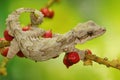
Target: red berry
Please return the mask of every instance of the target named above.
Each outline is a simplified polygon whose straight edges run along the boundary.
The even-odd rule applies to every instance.
[[[66,55],[65,54],[63,61],[63,62],[66,66],[68,68],[74,64],[70,63]]]
[[[80,58],[77,52],[71,52],[66,55],[68,55],[68,59],[70,62],[75,64],[76,63],[80,60]]]
[[[53,10],[49,10],[49,16],[47,17],[52,18],[53,18],[54,14],[54,11]]]
[[[0,42],[1,41],[5,40],[5,38],[0,38]]]
[[[10,34],[9,36],[8,30],[5,30],[4,33],[4,38],[8,41],[13,41],[11,40],[15,37],[12,37]]]
[[[22,28],[23,31],[27,31],[30,30],[30,27],[28,26]]]
[[[48,8],[43,8],[40,10],[44,15],[44,17],[47,17],[49,15],[49,11]]]
[[[72,65],[75,64],[80,61],[80,57],[77,52],[70,52],[66,54],[63,60],[63,63],[67,66],[65,67],[70,68],[68,67]]]
[[[86,50],[87,54],[92,54],[91,50],[87,49]]]
[[[46,31],[43,36],[45,38],[52,38],[52,31],[50,30],[48,31]]]
[[[6,57],[8,53],[9,48],[8,47],[4,49],[1,53],[2,56]]]
[[[24,55],[20,50],[17,54],[17,56],[22,57],[26,57]]]
[[[47,8],[43,8],[40,10],[44,15],[44,17],[52,18],[54,15],[54,11]]]

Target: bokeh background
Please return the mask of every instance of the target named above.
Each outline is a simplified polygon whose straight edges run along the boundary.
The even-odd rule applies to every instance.
[[[55,4],[50,8],[55,11],[55,15],[53,19],[44,19],[44,22],[39,26],[47,30],[51,29],[55,33],[64,33],[72,29],[77,23],[86,21],[91,20],[95,21],[98,24],[106,28],[108,30],[107,31],[104,35],[100,37],[87,42],[86,43],[81,45],[77,45],[76,47],[80,49],[91,49],[93,53],[101,57],[108,57],[110,60],[119,58],[120,60],[120,0],[60,0],[60,2]],[[0,76],[0,80],[119,80],[120,78],[120,71],[116,69],[110,68],[108,68],[102,65],[100,65],[96,63],[95,62],[93,66],[83,66],[83,62],[82,61],[77,64],[74,65],[68,69],[67,69],[63,63],[63,58],[64,54],[62,54],[56,59],[52,59],[47,61],[34,63],[36,62],[24,58],[20,58],[16,56],[10,61],[9,62],[7,66],[8,75],[4,77],[5,76]],[[3,37],[3,32],[6,27],[5,22],[5,20],[10,13],[18,8],[22,7],[26,7],[38,9],[38,10],[44,6],[48,0],[0,0],[0,37]],[[23,26],[27,25],[30,22],[28,14],[22,14],[20,18],[20,21]],[[0,60],[4,57],[0,56]]]

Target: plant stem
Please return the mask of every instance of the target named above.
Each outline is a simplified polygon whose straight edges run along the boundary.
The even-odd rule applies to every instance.
[[[7,74],[6,67],[8,60],[7,58],[4,58],[0,64],[0,75],[6,76]]]
[[[56,2],[60,1],[58,0],[49,0],[46,5],[45,7],[49,8],[50,7]]]
[[[108,67],[112,67],[120,70],[120,61],[118,60],[114,60],[110,61],[106,58],[101,58],[95,55],[87,54],[85,55],[85,59],[91,60],[97,63],[105,65]]]
[[[0,48],[2,48],[6,47],[10,45],[10,42],[5,40],[1,41],[0,42]]]

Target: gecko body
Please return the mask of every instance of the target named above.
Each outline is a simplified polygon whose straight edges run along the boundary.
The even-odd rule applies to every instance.
[[[9,50],[7,56],[7,58],[13,58],[17,53],[20,49],[25,56],[26,57],[35,61],[43,61],[48,60],[59,55],[63,52],[67,52],[76,50],[75,47],[76,44],[81,44],[85,42],[101,35],[106,32],[105,28],[103,28],[96,24],[92,21],[89,21],[84,23],[80,23],[74,28],[68,32],[64,34],[54,34],[52,38],[43,38],[39,36],[42,36],[45,32],[46,31],[38,27],[38,26],[41,22],[42,23],[43,18],[43,14],[39,11],[34,9],[28,8],[22,8],[18,9],[8,16],[7,21],[6,19],[7,29],[8,30],[10,35],[14,37],[15,38],[11,41]],[[30,18],[31,16],[31,21],[32,27],[31,25],[31,30],[27,31],[26,32],[22,31],[21,26],[19,20],[20,13],[21,14],[25,12],[27,12],[31,13]],[[81,53],[84,51],[81,51],[80,56],[85,55]]]

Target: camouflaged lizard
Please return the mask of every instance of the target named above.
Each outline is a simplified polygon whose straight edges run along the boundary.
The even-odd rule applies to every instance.
[[[68,32],[64,34],[54,34],[52,38],[44,38],[39,36],[42,36],[45,32],[46,31],[38,27],[38,26],[41,22],[42,23],[43,18],[43,14],[39,11],[34,9],[28,8],[22,8],[18,9],[8,16],[7,21],[6,19],[7,29],[8,30],[10,35],[14,37],[15,38],[11,41],[9,50],[7,56],[7,58],[12,58],[16,55],[19,50],[21,50],[25,56],[26,57],[35,61],[41,61],[48,60],[54,57],[59,55],[63,52],[76,51],[78,51],[80,56],[81,56],[81,59],[84,59],[84,52],[86,51],[76,49],[75,46],[77,44],[81,44],[85,42],[101,35],[106,32],[105,28],[101,27],[93,22],[94,21],[89,21],[84,23],[80,23],[74,28]],[[19,21],[19,17],[21,13],[22,13],[25,12],[31,13],[30,18],[31,16],[31,28],[30,30],[25,32],[23,30],[22,32],[21,26]]]

